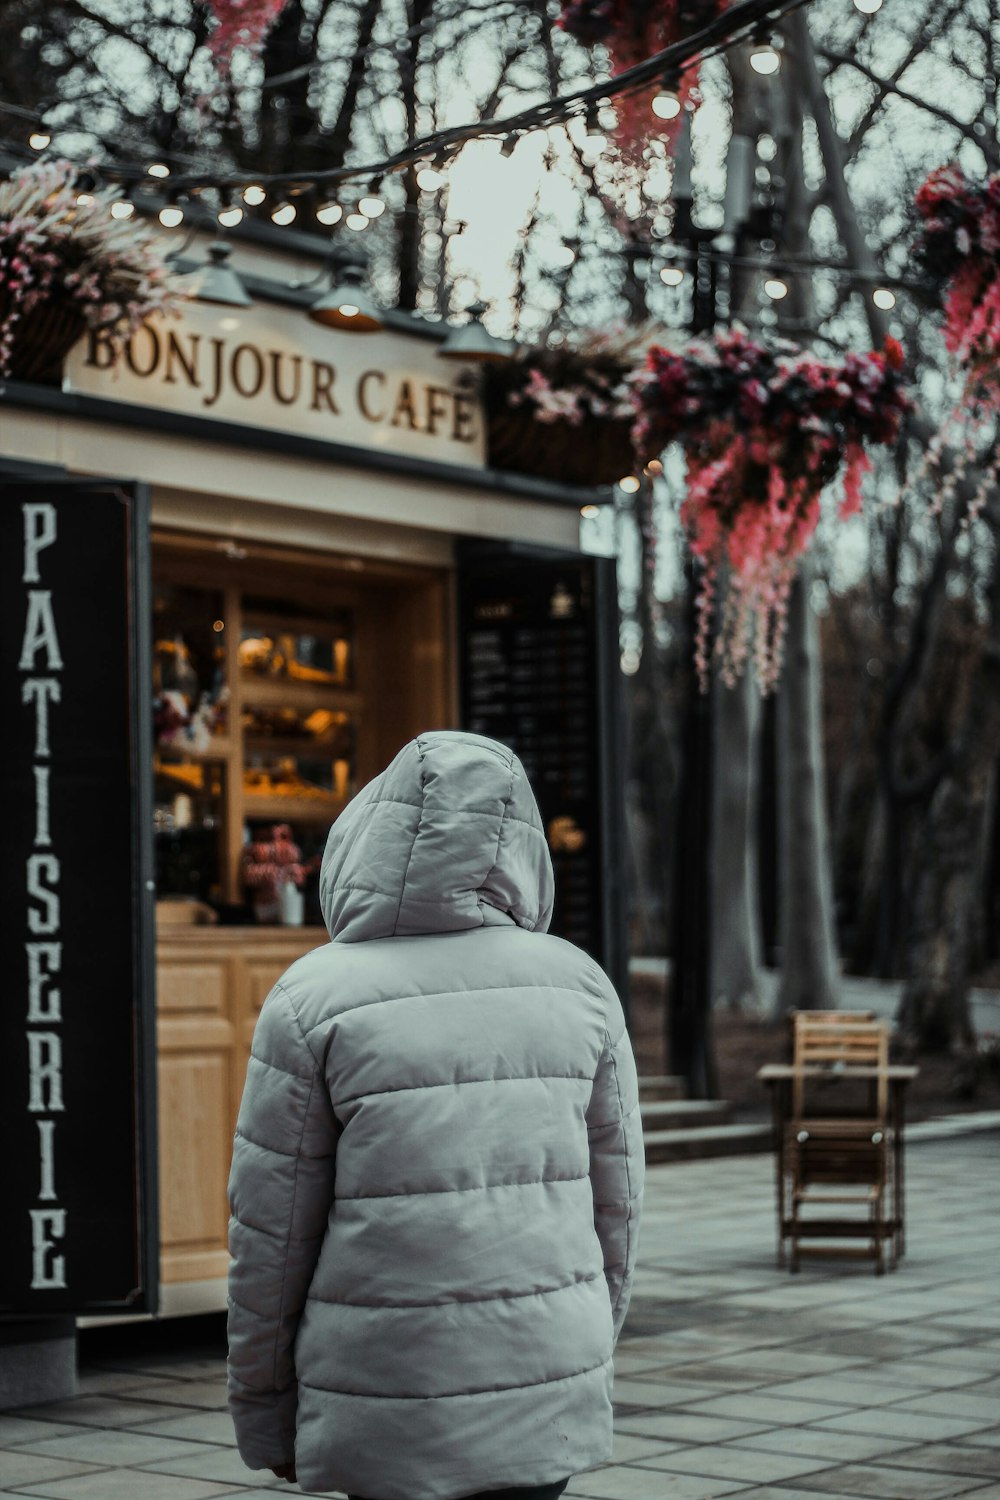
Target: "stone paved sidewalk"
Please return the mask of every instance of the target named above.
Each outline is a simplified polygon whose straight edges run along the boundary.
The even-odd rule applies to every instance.
[[[652,1168],[637,1289],[618,1361],[616,1461],[573,1480],[566,1495],[596,1500],[860,1500],[936,1500],[961,1495],[1000,1500],[1000,1135],[983,1134],[914,1143],[909,1154],[908,1252],[899,1272],[877,1279],[868,1266],[811,1261],[797,1278],[774,1269],[771,1162],[766,1158],[715,1160]],[[0,1416],[0,1495],[35,1495],[57,1500],[198,1500],[219,1495],[241,1500],[302,1491],[245,1470],[233,1446],[220,1361],[164,1352],[111,1359],[85,1371],[78,1400]]]

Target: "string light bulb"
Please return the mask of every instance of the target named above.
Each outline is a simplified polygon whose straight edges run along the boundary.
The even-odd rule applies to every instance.
[[[219,211],[217,217],[219,224],[227,228],[233,228],[239,225],[244,217],[244,210],[239,204],[230,204]]]
[[[665,266],[661,268],[659,273],[661,281],[666,285],[671,287],[675,287],[680,285],[684,279],[685,272],[680,266]]]
[[[667,121],[676,119],[683,109],[678,95],[670,88],[661,91],[653,98],[651,107],[654,115],[658,118]]]
[[[333,201],[328,201],[319,205],[316,210],[316,218],[322,225],[331,226],[339,222],[343,215],[343,210],[340,204]]]
[[[550,257],[553,265],[562,268],[568,268],[576,261],[576,251],[569,245],[563,244],[554,248]]]
[[[345,222],[346,226],[354,231],[360,231],[366,228],[371,221],[364,213],[354,212],[347,215]]]
[[[159,210],[158,219],[163,228],[171,229],[179,227],[184,220],[184,210],[177,204],[168,204]]]
[[[590,503],[581,507],[580,512],[581,517],[585,519],[594,519],[600,516],[600,506]]]
[[[271,214],[272,222],[283,227],[293,223],[297,214],[297,210],[294,204],[284,201],[275,207]]]
[[[110,214],[114,219],[123,221],[129,219],[134,215],[135,207],[133,203],[126,199],[120,199],[112,203],[110,209]]]
[[[771,277],[764,281],[763,289],[767,296],[775,301],[783,299],[788,294],[788,286],[786,282],[778,277]]]
[[[750,67],[761,76],[773,76],[780,68],[780,55],[771,41],[758,41],[754,46],[749,57]]]
[[[155,162],[147,166],[147,175],[161,180],[170,176],[170,169],[168,165],[160,162]]]
[[[637,493],[641,487],[641,480],[636,476],[631,474],[625,476],[619,480],[619,488],[626,493],[631,494]]]
[[[31,148],[37,151],[42,151],[51,143],[51,134],[43,128],[32,132],[29,136],[28,143]]]
[[[383,213],[386,205],[380,197],[373,195],[368,195],[360,200],[357,206],[359,212],[369,219],[375,219]]]
[[[266,199],[266,193],[264,188],[257,184],[250,184],[244,188],[242,194],[243,200],[248,206],[257,207],[263,204]]]
[[[881,8],[882,0],[854,0],[855,8],[863,14],[868,15],[874,14]]]
[[[93,205],[96,200],[94,194],[86,191],[78,194],[76,200],[77,207],[88,207]]]
[[[446,178],[434,166],[424,166],[417,171],[416,180],[417,186],[423,191],[431,192],[437,190],[445,185]]]
[[[876,287],[872,294],[872,299],[875,306],[880,309],[886,311],[890,310],[896,306],[896,298],[894,292],[890,289],[886,287]]]

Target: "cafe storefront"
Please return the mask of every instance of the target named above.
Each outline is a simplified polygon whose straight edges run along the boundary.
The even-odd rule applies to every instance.
[[[475,369],[439,357],[444,329],[391,314],[379,333],[343,333],[311,322],[278,257],[244,249],[240,268],[254,299],[246,310],[191,301],[178,318],[141,327],[118,362],[99,334],[83,338],[67,359],[62,389],[10,381],[0,399],[5,515],[40,502],[53,512],[30,512],[36,542],[53,532],[47,561],[55,568],[79,481],[121,486],[149,534],[149,549],[133,552],[122,608],[136,618],[137,714],[149,716],[136,770],[119,767],[116,798],[147,823],[150,893],[149,974],[135,966],[138,1014],[155,1012],[155,1089],[148,1079],[135,1128],[155,1129],[135,1203],[157,1245],[138,1308],[167,1315],[224,1307],[228,1173],[232,1136],[256,1015],[275,979],[301,953],[326,940],[317,901],[318,865],[328,827],[352,796],[413,735],[433,727],[462,727],[513,743],[537,788],[558,876],[555,930],[585,946],[622,982],[621,779],[614,692],[618,640],[613,561],[580,552],[580,509],[594,494],[490,468]],[[67,619],[52,593],[59,632],[72,634],[79,674],[99,682],[110,668],[86,617]],[[93,533],[79,528],[61,566],[87,574]],[[58,1262],[60,1221],[49,1219],[38,1254],[46,1276]],[[51,724],[76,690],[66,669],[48,709]],[[55,1113],[47,1140],[52,1191],[61,1120]],[[97,947],[117,942],[112,907],[106,929],[88,934]],[[46,667],[45,639],[37,639],[32,670]],[[90,849],[88,869],[101,879],[100,850]],[[21,1310],[71,1305],[38,1297]],[[63,1061],[73,1066],[70,1030]]]

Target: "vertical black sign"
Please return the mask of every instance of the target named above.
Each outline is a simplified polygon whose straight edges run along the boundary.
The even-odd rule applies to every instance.
[[[152,1139],[152,901],[149,834],[148,497],[144,491],[117,483],[49,482],[0,485],[0,691],[4,729],[0,749],[5,834],[0,872],[5,968],[0,1014],[0,1138],[3,1154],[4,1229],[0,1239],[0,1313],[55,1313],[156,1308],[156,1233]]]
[[[622,878],[623,790],[618,739],[618,619],[614,561],[609,559],[512,546],[503,549],[466,542],[460,553],[459,586],[461,703],[464,728],[508,743],[521,758],[538,800],[555,868],[556,901],[551,930],[584,948],[604,967],[624,998],[627,983]]]

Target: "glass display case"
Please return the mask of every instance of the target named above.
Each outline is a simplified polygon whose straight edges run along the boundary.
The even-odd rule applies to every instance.
[[[223,921],[318,922],[318,867],[327,829],[357,788],[361,699],[357,679],[357,610],[333,599],[324,609],[298,602],[290,589],[207,585],[189,565],[160,558],[155,574],[153,631],[155,836],[158,892],[176,922],[184,919],[180,903],[191,902],[191,921],[215,914]],[[252,852],[277,849],[285,867]],[[213,910],[195,914],[195,903]]]

